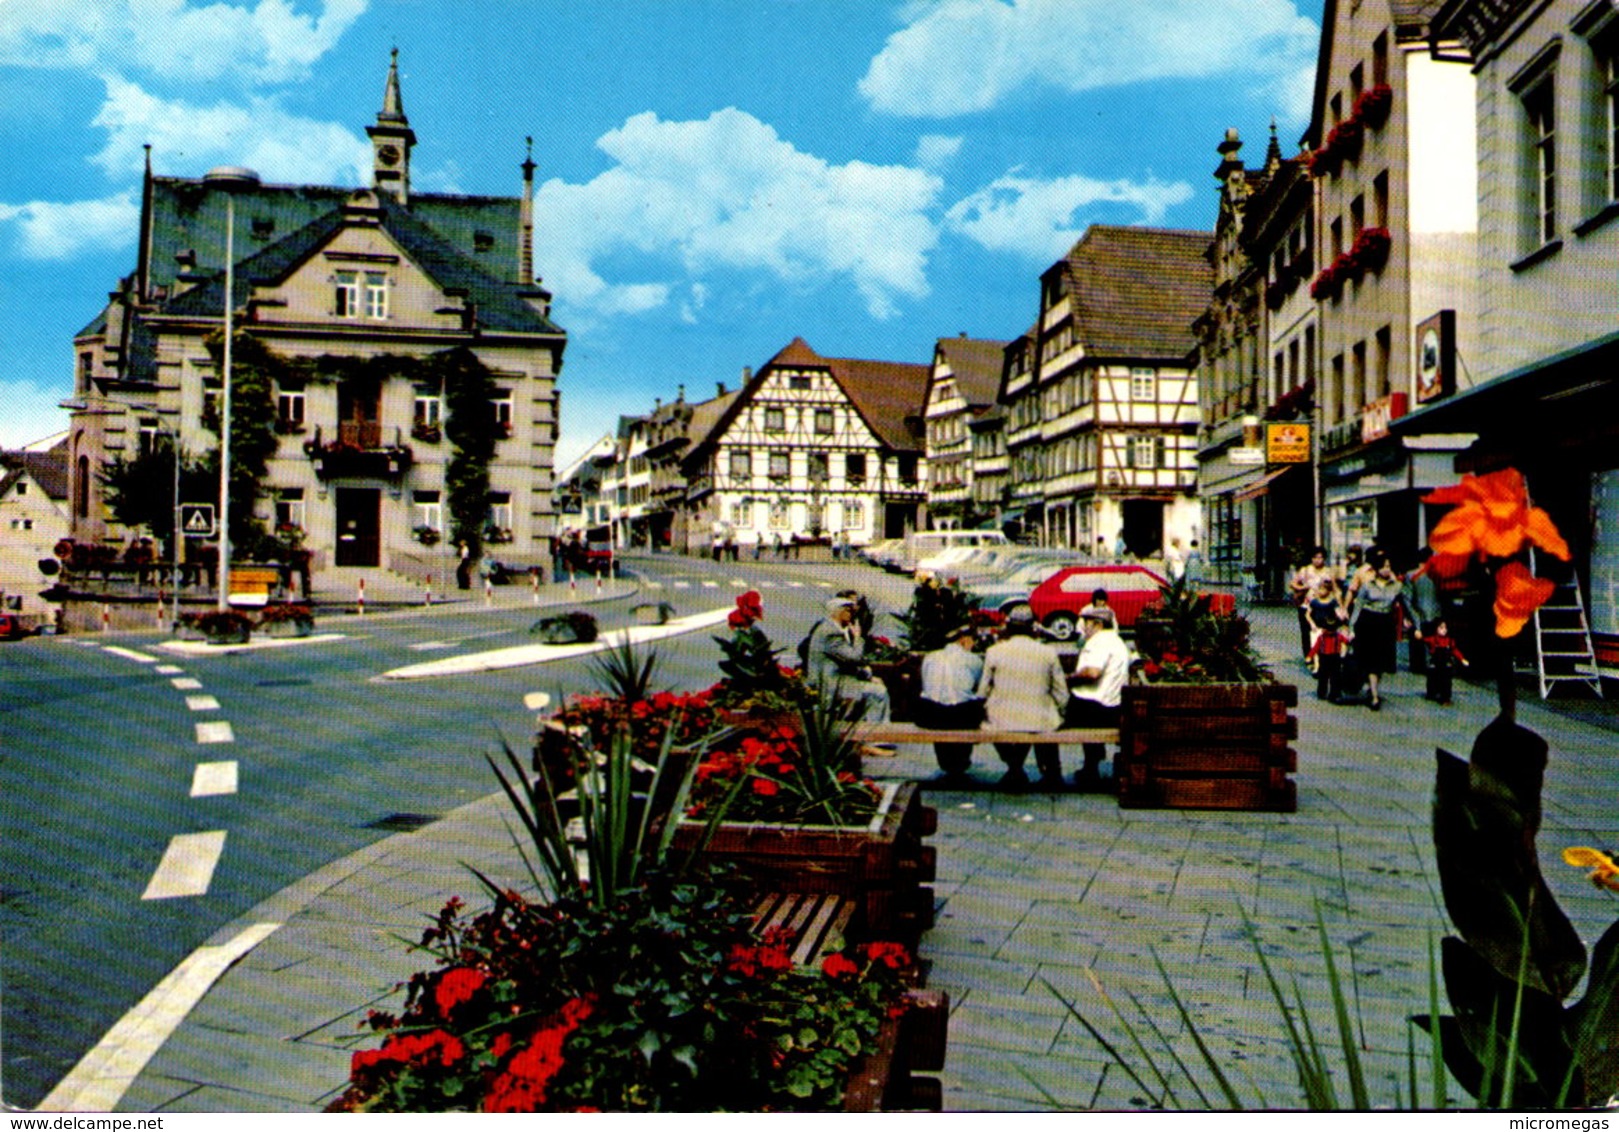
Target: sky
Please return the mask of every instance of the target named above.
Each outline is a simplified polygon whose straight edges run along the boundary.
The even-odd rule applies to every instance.
[[[605,0],[592,4],[536,0],[0,0],[0,243],[0,447],[16,447],[67,427],[58,403],[72,393],[73,338],[134,266],[144,144],[159,175],[199,176],[218,164],[247,165],[268,182],[361,186],[369,181],[370,145],[364,131],[380,108],[391,47],[398,49],[404,107],[418,139],[411,164],[414,191],[518,195],[525,138],[532,136],[537,182],[535,262],[569,338],[563,366],[559,467],[655,398],[705,399],[800,336],[823,355],[927,363],[940,336],[1010,339],[1035,321],[1039,275],[1095,223],[1210,229],[1217,213],[1216,148],[1228,126],[1240,129],[1247,163],[1261,163],[1272,120],[1289,155],[1307,126],[1322,0]]]

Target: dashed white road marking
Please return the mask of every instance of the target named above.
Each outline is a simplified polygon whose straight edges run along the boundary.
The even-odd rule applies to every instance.
[[[790,581],[787,583],[790,588],[804,588],[804,583],[795,581]]]
[[[111,1113],[157,1051],[224,972],[280,927],[279,923],[254,923],[222,945],[199,947],[121,1018],[94,1048],[64,1077],[38,1107],[41,1112]]]
[[[191,677],[180,676],[172,678],[170,682],[173,687],[179,690],[196,690],[202,687],[201,681]]]
[[[677,581],[673,583],[673,588],[680,589],[686,589],[690,588],[691,584],[690,582],[682,581]]]
[[[818,581],[814,583],[818,588],[831,589],[832,587],[832,583],[822,581]]]
[[[211,695],[185,696],[186,707],[191,711],[216,711],[220,709],[220,705],[217,699]]]
[[[156,663],[159,658],[142,652],[117,646],[103,646],[105,652],[127,659],[133,660],[142,663]]]
[[[208,889],[226,840],[226,830],[176,835],[170,842],[151,880],[142,896],[142,900],[165,899],[205,894]]]
[[[178,666],[166,664],[160,664],[153,671],[159,674],[172,676],[182,674],[184,669]]]
[[[730,579],[730,585],[735,588],[746,588],[748,584],[744,579]]]
[[[712,580],[706,580],[702,582],[702,588],[718,588],[719,582]]]
[[[200,744],[206,744],[229,743],[234,742],[234,734],[231,725],[228,721],[209,721],[196,723],[196,741]]]
[[[239,763],[234,760],[198,763],[195,768],[190,791],[190,797],[229,795],[237,793],[239,781]]]
[[[664,589],[664,583],[655,581],[645,583],[647,589]]]

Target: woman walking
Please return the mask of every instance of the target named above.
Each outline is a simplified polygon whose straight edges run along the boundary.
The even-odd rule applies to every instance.
[[[1397,608],[1406,606],[1404,580],[1394,570],[1385,551],[1373,548],[1367,555],[1366,564],[1368,568],[1358,589],[1352,594],[1351,620],[1356,660],[1369,685],[1370,707],[1375,712],[1381,708],[1380,677],[1397,671],[1396,644]]]
[[[1312,627],[1308,615],[1309,605],[1322,581],[1333,579],[1333,570],[1327,566],[1327,553],[1323,546],[1315,546],[1312,551],[1310,560],[1295,573],[1291,581],[1290,588],[1293,600],[1297,608],[1300,634],[1300,656],[1308,656],[1313,641]]]

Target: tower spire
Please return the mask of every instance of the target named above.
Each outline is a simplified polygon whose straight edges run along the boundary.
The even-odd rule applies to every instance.
[[[411,149],[416,140],[403,108],[398,71],[398,48],[393,48],[391,54],[382,107],[378,113],[375,125],[366,127],[366,131],[374,145],[373,185],[378,191],[392,194],[402,206],[409,203],[409,168]]]
[[[526,156],[522,166],[523,180],[519,222],[519,241],[518,282],[526,287],[534,283],[533,254],[533,176],[536,165],[532,157],[532,136],[526,138]]]

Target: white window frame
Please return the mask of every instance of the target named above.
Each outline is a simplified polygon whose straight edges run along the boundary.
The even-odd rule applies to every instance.
[[[1533,181],[1533,224],[1534,246],[1541,247],[1553,241],[1557,234],[1557,149],[1556,66],[1549,66],[1518,92],[1528,130],[1528,172]]]
[[[775,531],[791,529],[791,514],[790,505],[783,499],[774,499],[769,502],[768,522],[770,529]]]
[[[814,410],[813,426],[815,434],[829,436],[835,433],[835,418],[833,410],[828,408]]]
[[[440,492],[436,490],[418,490],[413,493],[413,514],[412,529],[417,530],[425,527],[437,532],[443,532],[443,505]]]
[[[752,480],[752,451],[748,449],[732,449],[729,454],[729,475],[734,480]]]
[[[366,272],[364,276],[364,285],[363,296],[365,317],[372,320],[386,320],[389,316],[389,292],[387,276],[382,272]]]
[[[781,407],[766,407],[764,411],[764,431],[768,433],[781,433],[786,431],[785,418],[785,409]]]
[[[1150,433],[1133,435],[1130,439],[1131,450],[1130,457],[1130,466],[1138,470],[1156,470],[1159,466],[1159,436]]]
[[[1610,25],[1592,44],[1595,72],[1603,105],[1600,120],[1604,130],[1601,149],[1604,161],[1602,195],[1605,203],[1619,202],[1619,25]]]
[[[360,273],[352,270],[340,270],[335,273],[334,313],[337,317],[348,318],[359,318],[361,301],[360,294]]]
[[[774,451],[769,454],[769,478],[774,479],[789,479],[791,475],[791,460],[790,453],[782,451]]]
[[[283,390],[277,394],[277,422],[283,429],[301,431],[306,419],[306,409],[305,394],[302,390]]]
[[[306,530],[306,505],[303,487],[279,489],[274,503],[277,528],[288,527]]]
[[[513,513],[510,492],[490,492],[488,499],[487,524],[497,529],[510,531],[513,527]]]
[[[514,406],[512,393],[508,391],[501,391],[490,401],[492,416],[498,433],[504,430],[505,436],[510,436],[513,428],[513,414]]]
[[[1130,393],[1132,402],[1153,402],[1157,400],[1158,372],[1151,368],[1132,368],[1130,375]]]
[[[436,427],[442,424],[443,410],[443,399],[441,394],[425,392],[417,392],[414,399],[413,414],[413,424],[425,427]]]

